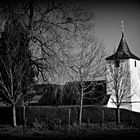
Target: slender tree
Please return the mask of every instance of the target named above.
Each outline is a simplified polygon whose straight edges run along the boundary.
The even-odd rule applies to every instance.
[[[13,124],[16,128],[17,123],[16,122],[16,106],[22,98],[22,101],[25,95],[26,97],[27,90],[28,90],[30,86],[34,81],[35,72],[32,66],[33,66],[33,62],[31,58],[31,53],[28,46],[29,40],[26,32],[22,26],[21,25],[16,16],[14,16],[6,22],[4,29],[5,30],[1,33],[0,46],[0,66],[1,64],[0,71],[0,82],[1,96],[4,100],[12,106],[13,114]]]
[[[131,97],[134,95],[129,92],[133,90],[135,91],[135,87],[134,85],[133,78],[131,82],[130,81],[130,76],[129,65],[128,61],[124,59],[125,60],[118,60],[114,59],[113,61],[108,61],[107,64],[107,69],[106,73],[107,77],[107,90],[109,94],[110,92],[110,100],[116,107],[116,122],[118,126],[120,123],[120,108],[121,106],[125,106],[129,108],[129,106],[128,106],[131,101]],[[132,81],[133,83],[131,83]]]
[[[84,24],[82,24],[79,26],[77,34],[75,36],[75,41],[74,43],[75,47],[71,50],[71,56],[70,54],[71,59],[68,60],[68,66],[70,69],[70,70],[69,74],[72,79],[73,80],[78,82],[81,84],[78,86],[76,86],[79,97],[80,110],[79,115],[79,125],[81,125],[82,117],[83,99],[89,97],[86,95],[90,95],[94,94],[95,83],[94,81],[100,78],[104,75],[105,66],[104,59],[105,54],[104,49],[104,47],[100,40],[95,36],[94,32],[91,33],[90,31],[93,31],[94,26],[92,25],[93,23],[88,24],[86,23]],[[90,81],[89,85],[88,83],[87,85],[86,81]],[[88,89],[88,93],[87,91]]]

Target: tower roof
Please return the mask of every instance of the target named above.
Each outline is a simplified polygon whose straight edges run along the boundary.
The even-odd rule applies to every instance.
[[[133,59],[140,60],[140,58],[139,58],[133,54],[130,50],[124,37],[124,29],[123,28],[124,28],[122,24],[122,35],[122,36],[117,50],[114,54],[106,58],[106,60],[122,59],[127,59],[132,58]],[[122,23],[123,25],[123,22]]]

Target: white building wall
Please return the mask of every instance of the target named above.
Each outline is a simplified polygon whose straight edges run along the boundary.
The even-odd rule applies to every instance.
[[[107,107],[114,108],[116,108],[116,106],[113,102],[114,99],[116,102],[115,96],[113,96],[112,92],[115,92],[113,86],[113,82],[110,82],[114,79],[111,78],[111,74],[109,70],[110,65],[111,63],[112,67],[115,67],[114,61],[112,60],[109,61],[108,59],[107,63],[106,74],[107,88],[107,94],[111,95],[107,105]],[[123,65],[128,64],[128,66],[127,70],[129,71],[130,69],[129,64],[130,66],[130,60],[128,59],[122,59],[124,60],[120,60],[120,66]],[[132,108],[131,109],[131,104],[130,103],[127,103],[123,104],[119,107],[122,108],[123,108],[131,110]],[[130,93],[128,94],[131,94],[131,90]]]
[[[139,60],[131,59],[130,60],[130,65],[131,79],[131,92],[132,98],[131,96],[132,107],[132,111],[140,112],[140,62]]]

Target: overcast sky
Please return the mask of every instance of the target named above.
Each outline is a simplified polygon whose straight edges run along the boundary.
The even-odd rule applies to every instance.
[[[125,37],[131,51],[136,55],[140,57],[140,3],[137,2],[139,1],[133,0],[111,0],[94,0],[93,8],[94,7],[96,18],[96,31],[99,37],[103,42],[106,47],[107,54],[110,55],[114,49],[114,48],[118,47],[118,44],[120,40],[121,36],[121,22],[123,19],[124,23]]]

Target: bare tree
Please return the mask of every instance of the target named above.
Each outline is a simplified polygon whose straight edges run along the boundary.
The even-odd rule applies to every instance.
[[[120,122],[120,107],[124,107],[130,109],[131,107],[130,102],[131,104],[131,97],[132,97],[134,93],[133,91],[131,95],[131,91],[134,90],[135,92],[135,88],[133,78],[131,82],[131,80],[129,68],[129,63],[127,59],[119,60],[120,59],[115,59],[113,60],[108,60],[107,63],[106,79],[107,81],[107,93],[110,94],[110,99],[109,103],[114,104],[116,107],[116,122],[119,126]]]
[[[75,36],[75,41],[73,45],[74,46],[72,50],[71,51],[71,55],[69,55],[68,66],[70,68],[69,71],[69,75],[72,79],[74,81],[78,81],[80,84],[80,88],[78,85],[77,91],[79,96],[80,106],[79,121],[79,125],[81,125],[82,116],[83,100],[84,98],[88,98],[86,96],[87,94],[91,95],[94,94],[94,89],[95,83],[94,81],[98,79],[98,80],[104,75],[105,65],[104,60],[105,52],[104,47],[100,40],[95,36],[93,29],[94,27],[93,22],[89,24],[87,24],[87,23],[79,25],[78,30],[78,31]],[[86,81],[91,81],[90,84],[87,84]],[[89,89],[87,93],[86,91],[90,86],[90,91]],[[91,30],[92,32],[92,33],[90,32]]]
[[[34,64],[31,58],[31,52],[28,47],[29,39],[25,29],[23,27],[18,19],[18,17],[12,13],[11,12],[12,18],[10,15],[9,17],[5,24],[4,30],[1,34],[0,43],[0,88],[1,92],[0,97],[1,98],[6,102],[12,106],[13,114],[13,124],[16,128],[17,123],[16,122],[16,105],[19,104],[19,101],[23,101],[26,96],[26,94],[34,80],[35,72],[33,66]]]
[[[21,61],[17,61],[18,57],[17,58],[17,53],[21,53],[21,48],[16,48],[15,58],[14,56],[10,54],[6,54],[4,57],[0,56],[0,64],[1,68],[0,73],[0,89],[1,91],[0,98],[2,98],[4,102],[5,102],[11,105],[12,106],[13,118],[13,124],[15,128],[17,126],[16,119],[16,106],[19,102],[22,98],[23,99],[25,95],[26,97],[26,93],[25,91],[29,89],[30,86],[33,81],[33,73],[31,74],[33,71],[30,65],[31,63],[26,61],[30,60],[26,56],[23,58],[27,60]],[[30,77],[27,77],[27,75],[29,76],[30,74]],[[26,64],[29,63],[29,65]],[[10,42],[9,40],[8,42]]]
[[[48,0],[41,3],[39,3],[39,1],[36,2],[32,0],[32,4],[31,1],[28,3],[24,3],[24,8],[25,14],[23,18],[25,22],[28,26],[29,22],[31,26],[29,33],[30,31],[31,39],[30,46],[33,51],[33,57],[35,61],[40,63],[37,68],[38,71],[40,76],[39,77],[41,76],[43,81],[52,81],[52,80],[56,82],[59,78],[56,79],[55,77],[59,76],[62,71],[65,71],[65,63],[69,48],[68,40],[70,40],[73,36],[77,30],[78,23],[88,21],[91,17],[91,13],[85,8],[83,4],[82,4],[77,1],[76,2],[72,0],[71,1],[61,0],[63,1]]]
[[[16,106],[21,99],[22,97],[23,99],[23,94],[22,89],[23,91],[22,85],[22,81],[24,78],[24,74],[25,74],[27,70],[23,71],[22,68],[23,70],[23,65],[19,66],[18,65],[18,70],[15,66],[14,68],[14,72],[12,69],[12,66],[7,66],[6,62],[1,58],[1,64],[2,62],[1,66],[4,67],[4,71],[2,72],[0,72],[0,86],[1,90],[0,91],[1,91],[0,98],[4,99],[2,101],[6,103],[6,104],[10,104],[12,106],[13,120],[13,126],[15,127],[17,126],[16,113]],[[5,76],[2,76],[2,73],[5,72],[6,77],[7,75],[6,80],[5,78],[4,80]],[[20,74],[20,76],[18,79],[16,75],[16,74]],[[16,88],[14,87],[17,86]],[[7,82],[8,80],[8,84]]]
[[[39,77],[42,77],[43,81],[50,81],[49,77],[50,78],[55,77],[65,66],[65,56],[68,56],[68,51],[69,53],[68,47],[70,47],[68,40],[70,40],[77,31],[77,26],[79,26],[79,22],[81,23],[90,20],[92,14],[87,11],[89,10],[83,8],[79,2],[69,1],[69,2],[65,0],[63,1],[48,0],[40,3],[40,1],[36,1],[32,0],[28,1],[24,0],[26,1],[9,1],[3,2],[2,1],[0,11],[1,9],[1,21],[8,22],[10,18],[11,19],[17,18],[16,19],[15,21],[17,21],[21,24],[25,31],[28,39],[27,48],[31,50],[32,52],[32,56],[34,68],[36,69],[37,75],[39,75]],[[3,65],[8,63],[6,63],[3,59]],[[10,80],[13,77],[9,77]],[[17,30],[15,27],[15,31]]]

